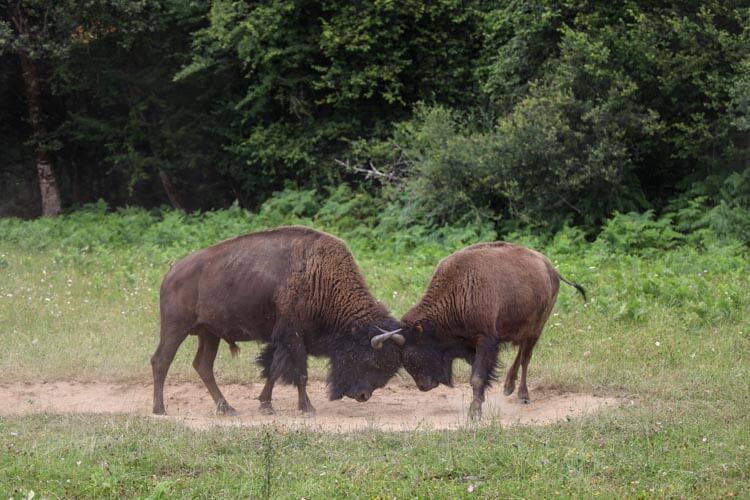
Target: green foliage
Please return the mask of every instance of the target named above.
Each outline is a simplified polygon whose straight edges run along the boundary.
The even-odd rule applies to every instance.
[[[12,194],[30,155],[19,54],[29,53],[38,64],[46,131],[31,141],[52,152],[67,206],[79,206],[103,197],[109,205],[157,207],[168,201],[189,211],[229,206],[234,200],[253,211],[288,185],[315,191],[319,202],[333,191],[346,204],[340,184],[382,200],[372,202],[363,194],[353,194],[362,211],[377,204],[393,225],[493,224],[503,233],[533,226],[554,234],[567,222],[593,235],[611,214],[653,210],[658,217],[673,198],[716,175],[743,166],[747,156],[747,101],[750,10],[740,1],[716,1],[672,5],[630,2],[609,5],[573,0],[565,2],[460,2],[293,0],[265,3],[222,0],[182,1],[67,0],[63,2],[5,2],[0,10],[0,83],[11,92],[0,96],[0,141],[10,165],[7,176],[0,178],[0,195]],[[700,223],[720,236],[745,238],[743,205],[705,195],[710,219]],[[28,33],[22,36],[13,20],[19,9],[26,14]]]
[[[331,191],[315,215],[315,223],[338,232],[342,232],[366,235],[379,221],[381,203],[364,191],[353,191],[347,184],[342,184],[336,189]]]
[[[652,128],[651,117],[628,109],[628,90],[610,88],[606,98],[600,97],[596,105],[575,100],[573,90],[574,80],[532,87],[527,97],[508,115],[500,119],[490,132],[474,131],[446,108],[419,108],[414,120],[401,125],[393,140],[403,148],[412,165],[410,185],[406,189],[415,199],[411,202],[428,221],[440,223],[492,218],[519,219],[524,222],[556,229],[572,209],[578,221],[593,227],[614,210],[636,210],[646,205],[632,172],[634,153],[624,138],[625,128],[647,132]],[[612,108],[619,108],[619,123],[614,129],[611,125]],[[581,80],[590,80],[589,76],[580,76]]]
[[[597,243],[601,244],[609,251],[614,253],[633,254],[665,250],[676,247],[684,237],[673,229],[671,219],[667,218],[654,219],[653,211],[647,211],[643,213],[631,213],[625,214],[617,213],[605,223],[597,238]]]
[[[737,74],[729,91],[732,105],[732,110],[735,116],[734,125],[741,131],[750,131],[750,55],[739,64]]]
[[[717,237],[731,240],[736,239],[748,245],[750,241],[750,167],[741,172],[731,172],[727,174],[709,176],[703,181],[694,183],[683,195],[674,199],[667,208],[666,217],[674,217],[677,229],[683,232],[690,232],[693,240],[697,237],[708,239]]]
[[[626,158],[632,162],[642,186],[670,184],[670,179],[683,178],[690,161],[713,165],[718,151],[731,158],[733,127],[730,100],[742,109],[741,91],[744,71],[740,62],[750,48],[746,27],[749,11],[741,2],[710,2],[667,6],[629,2],[606,6],[574,1],[570,2],[540,2],[530,6],[517,1],[490,10],[485,19],[485,60],[479,71],[484,83],[483,89],[500,113],[510,112],[530,94],[535,82],[568,81],[570,76],[579,75],[572,89],[576,104],[586,107],[599,108],[607,117],[602,122],[607,139],[615,148],[610,154],[616,154],[619,146],[626,146]],[[650,130],[639,131],[635,119],[640,112],[651,122]],[[581,146],[590,144],[584,137]]]
[[[195,34],[192,62],[177,74],[178,80],[227,67],[237,60],[243,76],[241,95],[230,96],[226,104],[240,114],[241,125],[234,130],[237,135],[227,149],[240,161],[224,172],[240,182],[245,191],[269,193],[282,187],[284,179],[319,187],[337,184],[342,175],[333,159],[346,153],[348,140],[386,135],[391,123],[405,117],[418,99],[457,104],[470,100],[464,89],[471,84],[471,54],[476,50],[475,7],[450,1],[435,2],[427,6],[420,2],[318,2],[290,0],[261,5],[221,1],[214,1],[208,17],[210,24]]]
[[[680,178],[681,160],[703,161],[717,150],[718,145],[730,150],[729,79],[726,75],[749,44],[746,35],[735,31],[745,14],[714,2],[682,17],[678,9],[649,11],[631,4],[606,9],[574,4],[526,6],[515,2],[486,14],[486,59],[477,73],[486,79],[484,90],[498,117],[493,125],[476,127],[481,122],[463,123],[460,114],[443,108],[418,108],[414,120],[396,131],[391,139],[410,154],[412,192],[430,220],[456,222],[474,210],[558,230],[563,220],[572,214],[576,223],[591,228],[599,226],[613,211],[626,212],[649,209],[648,195],[667,178]],[[733,90],[737,107],[741,108],[742,79],[738,79]],[[684,87],[693,92],[689,98],[664,99],[667,94],[675,96]],[[653,156],[667,150],[669,158]],[[708,51],[700,40],[711,40]],[[724,14],[730,22],[717,21]]]

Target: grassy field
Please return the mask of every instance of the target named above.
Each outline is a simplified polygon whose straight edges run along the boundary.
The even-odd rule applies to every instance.
[[[339,435],[269,428],[217,428],[198,432],[170,422],[132,417],[46,414],[0,418],[0,497],[119,497],[405,498],[409,497],[472,498],[574,496],[747,497],[750,486],[750,266],[746,247],[729,243],[685,243],[664,248],[623,249],[601,240],[588,243],[570,229],[545,242],[523,234],[512,238],[543,250],[566,276],[585,285],[591,300],[585,306],[572,288],[562,288],[556,309],[535,351],[530,371],[530,385],[621,397],[625,404],[592,416],[543,427],[481,427],[449,432],[386,433],[374,430]],[[0,222],[0,287],[1,383],[66,379],[148,382],[151,376],[148,360],[158,340],[158,286],[170,263],[195,248],[278,221],[238,213],[184,220],[174,215],[154,219],[138,213],[87,213],[56,222]],[[439,259],[466,244],[488,238],[479,230],[405,238],[368,235],[366,230],[328,228],[348,241],[375,295],[398,316],[416,302]],[[220,383],[258,381],[254,347],[246,343],[239,359],[231,359],[227,349],[221,348],[216,371]],[[168,380],[199,381],[190,364],[196,343],[190,338],[179,351]],[[312,378],[324,378],[325,362],[312,361]]]

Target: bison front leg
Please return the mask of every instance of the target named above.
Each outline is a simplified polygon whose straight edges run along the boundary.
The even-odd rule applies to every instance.
[[[294,340],[287,346],[290,354],[293,377],[293,382],[298,391],[298,409],[307,416],[314,416],[315,410],[307,394],[306,387],[308,378],[307,361],[307,352],[300,336],[295,332]]]
[[[307,374],[307,353],[301,338],[294,334],[294,338],[268,347],[262,356],[268,364],[264,368],[264,373],[267,377],[267,381],[259,397],[261,404],[260,408],[262,413],[273,414],[273,408],[271,402],[273,388],[277,379],[281,377],[287,382],[292,382],[298,388],[298,409],[309,416],[314,415],[315,411],[306,392]]]
[[[272,395],[273,389],[275,382],[278,377],[269,377],[266,382],[262,391],[258,398],[260,401],[260,407],[259,409],[260,413],[267,415],[272,415],[275,413],[272,404]]]
[[[201,333],[199,336],[199,343],[197,352],[193,362],[193,366],[196,370],[207,388],[215,403],[218,412],[222,413],[229,416],[235,416],[239,413],[228,403],[218,387],[215,379],[213,367],[220,341],[219,337],[217,337],[209,333]]]
[[[282,360],[276,359],[277,348],[273,345],[267,345],[264,349],[258,359],[258,363],[263,367],[262,376],[266,378],[266,382],[259,397],[260,405],[259,409],[260,413],[267,415],[274,415],[274,410],[272,404],[272,395],[274,386],[276,381],[281,374],[279,368]]]
[[[470,381],[473,391],[473,399],[469,409],[469,417],[475,421],[481,419],[482,411],[482,405],[485,400],[485,392],[493,377],[495,369],[497,365],[497,359],[499,348],[499,344],[490,338],[484,337],[477,343],[476,354],[472,366],[472,373]]]

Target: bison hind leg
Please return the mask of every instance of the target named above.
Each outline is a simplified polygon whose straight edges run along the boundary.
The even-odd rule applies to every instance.
[[[193,366],[204,383],[215,403],[217,411],[228,416],[236,416],[238,413],[228,402],[220,390],[216,382],[214,372],[214,362],[217,354],[220,338],[207,331],[203,330],[199,334],[199,345],[193,362]]]
[[[162,313],[160,340],[156,350],[152,356],[151,361],[153,377],[153,413],[159,415],[166,414],[163,398],[163,393],[164,385],[167,373],[178,349],[187,336],[191,325],[191,321],[179,321],[167,319]]]
[[[519,346],[518,352],[514,361],[507,373],[504,385],[504,390],[503,392],[505,396],[509,396],[515,391],[518,372],[519,367],[523,358],[523,347]]]

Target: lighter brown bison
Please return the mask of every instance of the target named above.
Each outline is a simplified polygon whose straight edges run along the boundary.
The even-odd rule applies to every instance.
[[[518,346],[518,353],[506,377],[504,391],[506,395],[512,394],[515,388],[519,365],[522,370],[518,397],[528,403],[527,368],[535,345],[556,301],[560,279],[574,287],[585,297],[585,290],[579,285],[565,280],[554,268],[551,262],[541,253],[511,243],[497,242],[472,245],[445,258],[440,262],[420,302],[405,314],[401,320],[405,331],[406,343],[402,351],[402,362],[421,390],[427,391],[441,384],[452,385],[452,361],[457,358],[466,359],[472,366],[471,384],[473,391],[473,400],[470,406],[470,417],[480,418],[485,391],[495,377],[500,345],[506,341]]]

